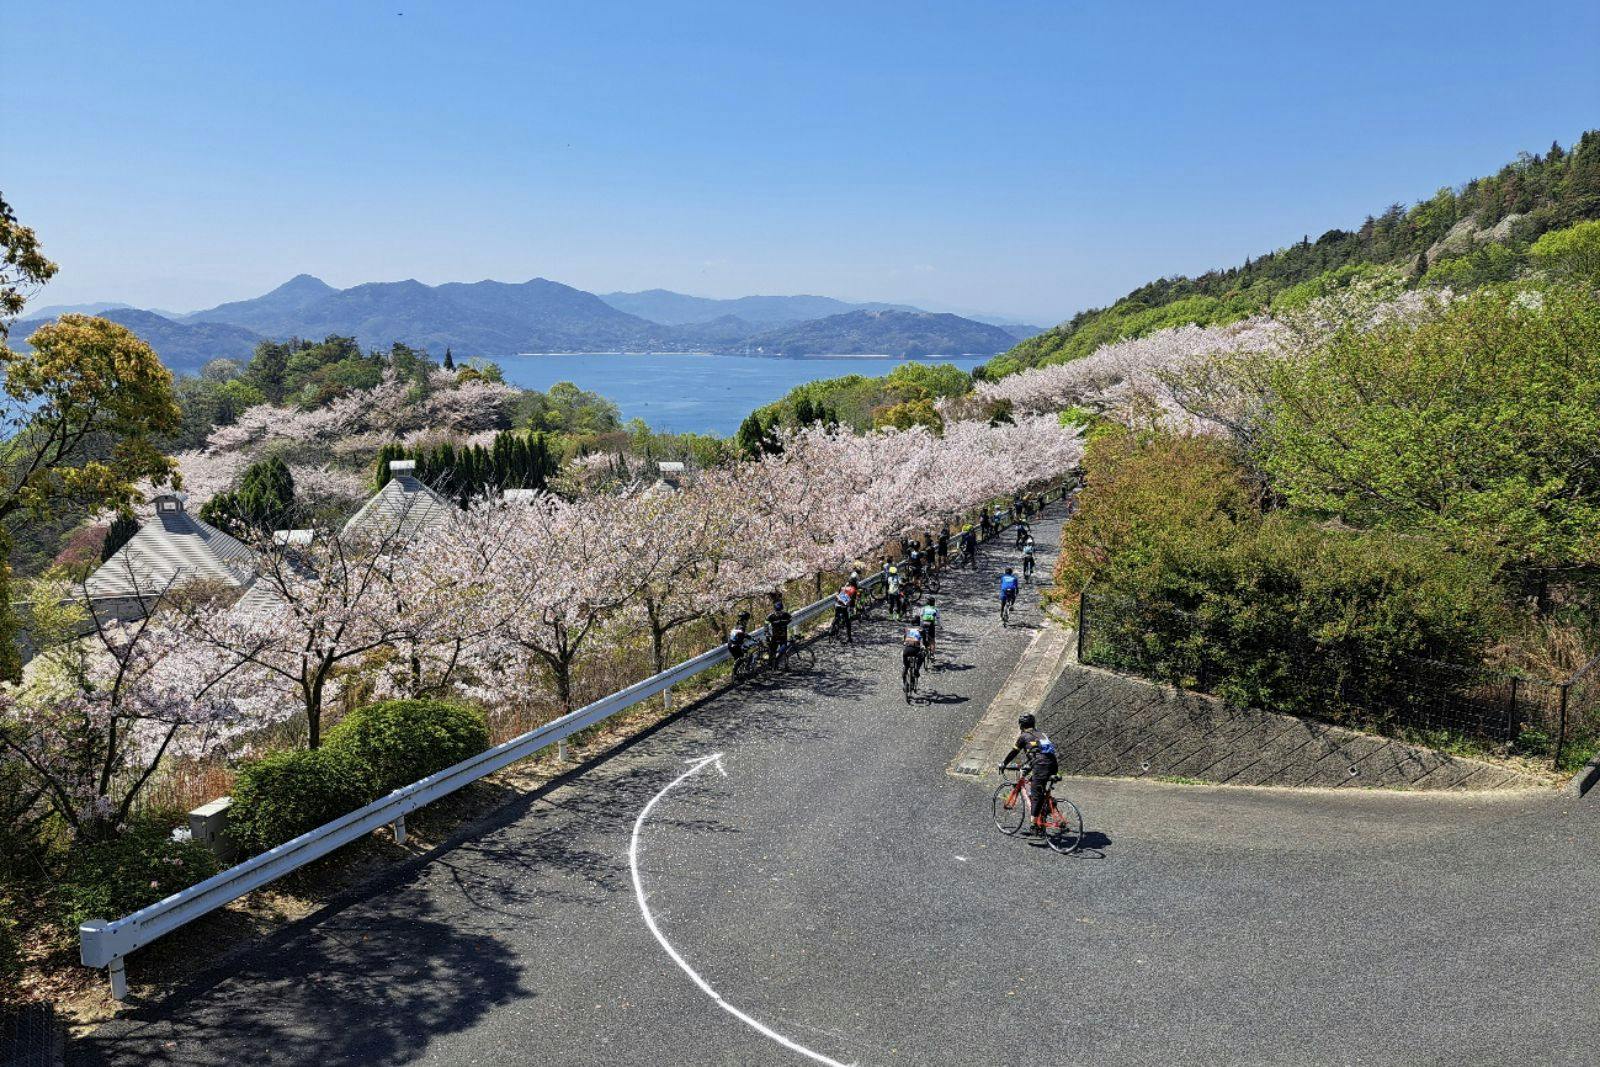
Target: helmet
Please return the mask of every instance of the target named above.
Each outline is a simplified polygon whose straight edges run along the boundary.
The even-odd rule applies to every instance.
[[[1017,719],[1019,728],[1026,730],[1034,728],[1036,724],[1036,720],[1034,715],[1030,713],[1024,713]]]
[[[739,613],[738,618],[741,623],[747,621],[751,618],[751,614],[748,610],[744,610]]]
[[[927,600],[927,605],[935,605],[935,599],[931,594]]]
[[[1013,567],[1006,567],[1004,572],[1007,576],[1013,574]]]

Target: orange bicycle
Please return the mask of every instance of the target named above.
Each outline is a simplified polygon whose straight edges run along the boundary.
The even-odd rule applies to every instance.
[[[1030,766],[1017,766],[1017,779],[1004,781],[996,788],[992,799],[994,822],[1000,832],[1008,836],[1014,836],[1034,820],[1030,792]],[[1069,799],[1055,797],[1052,789],[1047,788],[1045,795],[1045,810],[1042,821],[1045,840],[1054,851],[1064,855],[1077,851],[1083,845],[1084,835],[1081,810]],[[1056,775],[1049,780],[1052,787],[1061,778]]]

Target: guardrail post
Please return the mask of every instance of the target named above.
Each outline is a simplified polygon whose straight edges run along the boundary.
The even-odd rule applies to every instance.
[[[123,1001],[127,996],[127,982],[124,958],[119,957],[110,961],[107,969],[110,980],[111,994],[114,1000]]]
[[[557,755],[558,761],[565,763],[570,761],[568,746],[564,738],[559,740],[557,746],[558,750]]]
[[[402,814],[393,821],[392,827],[395,845],[403,845],[406,840],[406,825],[405,816]]]
[[[1564,750],[1564,746],[1567,729],[1568,707],[1571,680],[1560,685],[1561,693],[1559,707],[1558,734],[1552,760],[1553,766],[1559,768]]]

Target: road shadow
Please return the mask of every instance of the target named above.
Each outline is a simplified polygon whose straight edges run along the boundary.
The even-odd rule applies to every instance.
[[[463,932],[445,917],[435,915],[424,893],[408,892],[390,901],[387,910],[329,915],[328,908],[268,939],[227,974],[243,981],[224,982],[219,972],[180,986],[157,1005],[140,1005],[68,1047],[67,1062],[72,1065],[149,1064],[220,1065],[297,1063],[398,1065],[418,1059],[435,1039],[466,1030],[499,1005],[536,995],[524,985],[521,967],[511,950],[491,936]]]

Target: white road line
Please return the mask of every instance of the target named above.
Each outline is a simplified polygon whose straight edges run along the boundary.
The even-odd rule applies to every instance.
[[[628,854],[636,899],[647,927],[661,946],[682,971],[688,975],[698,988],[724,1010],[764,1036],[803,1056],[829,1067],[855,1067],[812,1050],[773,1030],[727,1001],[693,969],[663,935],[649,907],[643,886],[638,862],[641,832],[645,822],[656,804],[675,787],[713,763],[724,777],[727,773],[722,763],[722,752],[689,761],[690,767],[651,798],[638,815],[633,827]]]

